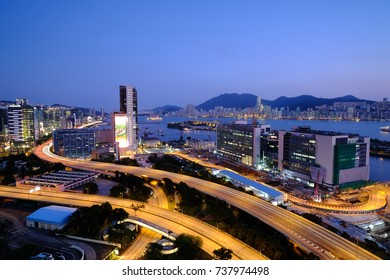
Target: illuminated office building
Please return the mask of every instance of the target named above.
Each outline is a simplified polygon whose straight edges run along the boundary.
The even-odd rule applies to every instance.
[[[231,124],[221,124],[217,125],[217,154],[224,159],[254,167],[261,162],[260,139],[261,134],[270,130],[270,125],[253,125],[245,123],[238,122]]]
[[[11,145],[12,150],[16,151],[23,150],[34,147],[35,141],[39,139],[39,127],[35,108],[24,103],[16,104],[9,105],[7,111],[9,137]]]
[[[278,168],[285,176],[298,179],[306,183],[311,186],[318,184],[322,185],[330,191],[334,191],[335,187],[348,183],[369,180],[369,158],[370,138],[353,135],[334,132],[313,130],[309,127],[299,127],[289,132],[283,130],[279,132]]]
[[[58,129],[53,132],[53,143],[54,153],[61,156],[71,158],[77,158],[90,157],[92,153],[92,150],[96,149],[95,131],[90,129]]]

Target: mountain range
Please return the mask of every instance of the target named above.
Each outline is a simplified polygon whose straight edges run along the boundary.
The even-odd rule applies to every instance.
[[[332,98],[320,98],[309,95],[301,95],[296,97],[290,97],[282,96],[272,101],[270,100],[262,99],[262,104],[270,106],[273,108],[289,107],[290,109],[294,110],[298,107],[302,110],[307,110],[307,108],[313,108],[316,106],[327,105],[331,105],[335,102],[366,102],[370,104],[375,102],[368,100],[360,99],[356,97],[351,95],[347,95],[342,97]],[[232,108],[243,109],[256,106],[257,98],[258,96],[248,93],[239,94],[237,93],[226,93],[210,99],[194,107],[198,110],[202,109],[207,110],[213,109],[217,106],[222,106],[225,108]]]
[[[166,105],[164,106],[158,107],[151,110],[150,111],[157,115],[163,115],[170,112],[178,111],[182,109],[184,108],[182,108],[177,106],[171,105]]]
[[[270,100],[262,99],[262,104],[270,106],[272,108],[276,108],[289,107],[290,110],[294,110],[298,107],[302,110],[306,110],[309,108],[315,108],[316,106],[327,105],[331,105],[335,102],[365,102],[369,104],[375,103],[375,101],[360,99],[352,95],[348,95],[335,98],[320,98],[309,95],[302,95],[295,97],[291,97],[281,96],[274,100]],[[243,109],[257,106],[256,105],[258,96],[250,93],[225,93],[212,98],[194,107],[198,110],[205,110],[207,111],[213,109],[218,106],[222,106],[225,108],[232,108]],[[159,115],[163,115],[170,112],[181,110],[183,108],[173,105],[167,105],[148,110],[148,114],[152,113]],[[77,107],[73,107],[87,113],[91,109]],[[0,104],[11,104],[15,102],[2,100]],[[51,105],[55,106],[72,107],[70,106],[56,104]]]

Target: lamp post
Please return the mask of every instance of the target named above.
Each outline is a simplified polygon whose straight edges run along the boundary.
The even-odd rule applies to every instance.
[[[28,195],[28,199],[30,199],[30,194],[34,193],[36,191],[40,191],[40,185],[35,186],[34,188],[29,190]]]
[[[84,188],[85,192],[86,190],[87,200],[89,200],[89,189],[90,188],[86,187]]]

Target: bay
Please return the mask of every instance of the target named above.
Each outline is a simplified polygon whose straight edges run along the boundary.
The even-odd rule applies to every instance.
[[[280,130],[290,130],[294,127],[301,126],[309,126],[314,130],[318,130],[331,131],[351,134],[355,134],[385,141],[390,141],[390,132],[381,132],[380,127],[390,125],[390,122],[370,121],[331,121],[309,120],[279,120],[269,119],[265,120],[261,119],[257,121],[262,124],[271,124],[271,129]],[[209,131],[201,131],[197,130],[183,131],[167,128],[167,123],[172,122],[181,122],[195,119],[180,117],[165,117],[160,121],[148,121],[145,116],[139,116],[140,137],[144,132],[148,132],[150,136],[159,138],[163,141],[179,140],[182,135],[184,140],[189,139],[212,141],[216,141],[216,133]],[[386,159],[377,157],[370,157],[370,179],[376,181],[390,181],[390,159]],[[232,118],[199,118],[196,120],[205,121],[217,121],[223,123],[230,123],[237,120]]]

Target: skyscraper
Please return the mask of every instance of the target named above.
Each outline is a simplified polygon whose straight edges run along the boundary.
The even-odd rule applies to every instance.
[[[136,153],[137,149],[138,129],[138,111],[137,92],[136,88],[132,86],[128,86],[120,85],[120,112],[126,114],[127,122],[127,131],[128,151],[131,153]]]
[[[35,108],[28,105],[24,105],[27,103],[22,103],[22,105],[8,105],[8,117],[9,135],[12,146],[15,149],[28,146],[30,147],[34,146],[34,141],[39,139],[39,130]]]

